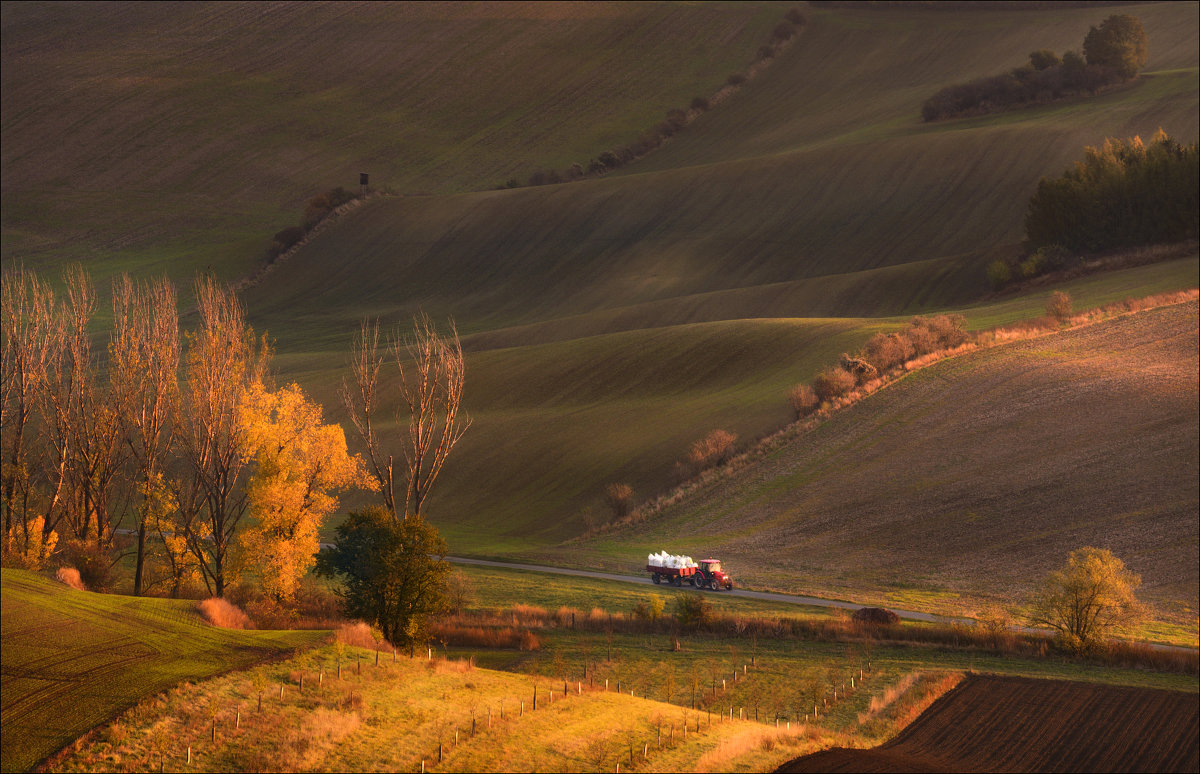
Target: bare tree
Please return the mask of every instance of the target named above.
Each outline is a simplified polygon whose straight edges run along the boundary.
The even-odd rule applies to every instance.
[[[120,439],[118,396],[109,385],[96,380],[89,326],[95,309],[95,298],[89,277],[84,269],[75,266],[64,275],[64,303],[60,310],[60,330],[47,362],[43,415],[46,426],[48,453],[42,465],[50,495],[45,505],[47,528],[53,529],[63,520],[79,540],[93,540],[98,548],[111,541],[116,522],[112,517],[114,498],[121,483],[122,450]]]
[[[151,285],[133,282],[126,274],[113,284],[114,324],[111,344],[112,364],[110,373],[114,391],[124,395],[120,417],[123,431],[122,436],[132,455],[137,472],[140,501],[137,523],[137,542],[134,594],[139,596],[143,591],[147,532],[156,494],[162,490],[159,480],[165,456],[172,441],[174,419],[178,398],[179,333],[175,289],[165,278]]]
[[[238,406],[246,387],[264,378],[270,353],[265,340],[256,339],[234,290],[203,277],[195,285],[196,301],[201,320],[199,329],[188,334],[184,385],[181,391],[179,441],[187,472],[176,495],[189,549],[196,558],[209,593],[223,597],[227,583],[228,551],[248,504],[242,480],[250,459],[245,428],[240,424]]]
[[[459,337],[452,321],[447,337],[439,334],[431,318],[423,313],[415,316],[412,335],[402,338],[398,332],[388,343],[389,354],[397,369],[396,381],[391,386],[400,397],[397,420],[404,425],[403,409],[407,409],[408,438],[404,448],[405,470],[405,493],[402,513],[398,511],[395,484],[395,455],[385,453],[372,425],[380,392],[379,373],[385,357],[380,351],[378,322],[364,322],[355,344],[352,364],[353,386],[344,381],[341,396],[356,429],[366,445],[372,474],[380,485],[385,505],[394,515],[420,515],[424,504],[450,452],[470,426],[470,419],[460,414],[465,372],[465,361]]]
[[[40,398],[45,386],[48,366],[55,350],[58,330],[55,324],[53,294],[49,287],[33,274],[22,269],[0,275],[0,399],[0,489],[4,511],[4,527],[6,534],[12,530],[14,509],[19,506],[22,526],[26,523],[30,493],[30,441],[25,434],[37,412]]]

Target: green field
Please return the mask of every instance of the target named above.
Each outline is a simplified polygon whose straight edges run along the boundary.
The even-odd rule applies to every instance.
[[[26,571],[4,569],[0,574],[0,620],[3,632],[3,698],[0,720],[3,742],[1,768],[6,771],[24,770],[143,699],[185,681],[204,679],[316,643],[328,633],[318,632],[231,631],[210,626],[201,619],[194,601],[149,599],[79,592]]]

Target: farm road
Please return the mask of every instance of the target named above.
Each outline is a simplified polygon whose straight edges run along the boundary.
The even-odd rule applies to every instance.
[[[652,581],[647,577],[621,575],[601,572],[460,557],[447,556],[446,560],[452,563],[556,574],[632,583],[652,585]],[[868,606],[849,602],[778,593],[735,589],[730,591],[712,592],[725,595],[793,604],[842,609],[852,611]],[[887,607],[903,619],[936,623],[958,623],[972,626],[976,623],[975,619],[942,616]],[[1155,643],[1148,643],[1152,649],[1163,651],[1195,652],[1195,648]],[[1050,636],[1048,631],[1029,627],[1014,627],[1019,632]]]
[[[447,561],[458,564],[476,565],[566,575],[640,584],[653,584],[649,577],[629,576],[593,571],[569,569],[547,566],[501,562],[497,561],[447,556]],[[842,609],[853,611],[867,606],[848,602],[787,594],[734,589],[729,591],[714,592],[719,594],[793,604]],[[902,618],[920,621],[946,623],[957,621],[961,623],[974,624],[973,619],[944,617],[926,613],[889,608]]]

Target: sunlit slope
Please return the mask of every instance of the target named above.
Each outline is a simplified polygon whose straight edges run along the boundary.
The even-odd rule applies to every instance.
[[[455,315],[470,328],[494,327],[635,303],[925,262],[889,286],[896,299],[889,309],[874,302],[860,309],[852,296],[836,309],[821,292],[775,313],[790,316],[906,312],[919,289],[937,281],[937,294],[923,298],[926,305],[951,305],[974,299],[986,290],[983,273],[988,251],[1022,239],[1025,206],[1040,177],[1058,173],[1087,146],[1110,136],[1147,135],[1161,126],[1182,139],[1196,136],[1200,87],[1193,5],[1148,8],[1151,41],[1162,40],[1162,68],[1121,89],[1098,97],[967,120],[925,125],[917,119],[921,98],[989,62],[993,72],[1013,56],[985,46],[989,58],[979,59],[979,35],[964,35],[962,14],[839,12],[820,13],[793,48],[733,100],[703,117],[667,147],[609,178],[540,188],[382,201],[316,240],[251,300],[265,318],[316,302],[335,315],[340,296],[369,309],[424,307]],[[1055,45],[1043,35],[1059,29],[1058,49],[1076,45],[1092,16],[1112,10],[1072,9],[1069,20],[1041,27],[1038,12],[985,13],[982,18],[1003,21],[1003,51],[1025,51],[1021,30],[1041,45]],[[826,83],[831,96],[815,110],[813,91]]]
[[[171,269],[185,277],[207,265],[236,275],[260,257],[272,232],[298,219],[304,199],[335,185],[355,185],[360,171],[370,172],[373,185],[408,193],[483,189],[546,167],[560,169],[632,140],[674,108],[717,88],[729,73],[743,69],[786,9],[768,4],[525,3],[375,4],[371,3],[5,4],[3,10],[3,123],[4,257],[43,263],[83,257],[103,268]]]
[[[860,347],[873,332],[902,326],[907,318],[766,319],[713,321],[591,335],[587,331],[611,322],[584,315],[542,325],[466,336],[467,375],[464,405],[474,422],[445,469],[431,497],[428,513],[459,553],[522,557],[583,533],[589,517],[606,519],[602,490],[610,482],[630,483],[639,499],[655,496],[672,485],[675,462],[685,459],[690,445],[709,431],[722,427],[747,441],[777,429],[790,418],[786,389],[836,362],[839,354]],[[340,419],[336,389],[345,374],[350,336],[320,335],[322,321],[298,309],[295,324],[267,332],[293,342],[313,337],[306,352],[281,351],[275,360],[280,374],[300,382]],[[1199,284],[1195,257],[1080,279],[1065,286],[1081,309],[1128,297],[1131,286],[1155,293]],[[986,327],[1042,314],[1047,291],[1043,289],[965,309],[972,326]],[[653,310],[622,310],[631,325]],[[380,413],[390,418],[394,399]],[[397,437],[390,425],[384,435]]]
[[[231,631],[210,626],[202,620],[193,601],[137,598],[77,591],[29,572],[4,568],[0,609],[3,631],[2,700],[0,714],[3,771],[25,770],[87,731],[144,698],[183,681],[201,679],[251,664],[321,639],[325,632]]]
[[[712,552],[727,560],[746,583],[873,602],[947,611],[975,610],[986,601],[1022,602],[1038,578],[1063,562],[1068,551],[1087,545],[1109,548],[1144,578],[1143,597],[1159,605],[1160,620],[1181,621],[1194,632],[1198,582],[1198,491],[1198,306],[1195,302],[1124,317],[1098,325],[964,356],[930,367],[838,414],[777,452],[619,537],[595,541],[572,551],[574,560],[594,563],[636,557],[662,546],[685,552]]]

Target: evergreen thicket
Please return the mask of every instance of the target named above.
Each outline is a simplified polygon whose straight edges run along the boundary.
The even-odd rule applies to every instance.
[[[1183,145],[1169,137],[1160,129],[1147,145],[1137,136],[1127,140],[1107,140],[1102,146],[1085,148],[1085,159],[1066,170],[1061,178],[1043,178],[1029,204],[1025,224],[1028,243],[1035,249],[1057,244],[1076,254],[1196,238],[1200,224],[1200,156],[1197,144]]]

